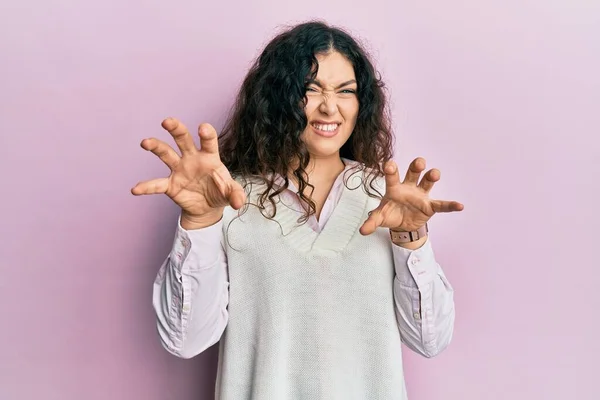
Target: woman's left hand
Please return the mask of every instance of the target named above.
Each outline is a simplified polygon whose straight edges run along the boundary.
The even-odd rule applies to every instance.
[[[411,163],[406,174],[404,181],[400,182],[398,168],[394,161],[388,161],[384,167],[386,186],[386,192],[379,206],[370,212],[368,219],[364,222],[360,229],[361,235],[368,235],[374,232],[378,227],[382,227],[400,231],[414,231],[425,225],[434,214],[440,212],[448,212],[461,211],[465,208],[461,203],[454,201],[433,200],[429,197],[429,193],[434,185],[440,178],[440,171],[436,169],[429,170],[419,182],[420,175],[426,168],[425,159],[418,157]]]

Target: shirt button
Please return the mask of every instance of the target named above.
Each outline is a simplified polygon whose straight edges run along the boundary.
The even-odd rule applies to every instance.
[[[184,305],[182,309],[183,309],[184,312],[187,312],[189,310],[189,306],[188,305]]]
[[[413,264],[411,265],[416,265],[418,264],[420,260],[417,258],[413,258],[411,262]]]
[[[415,312],[413,315],[413,316],[416,320],[420,320],[421,318],[421,316],[419,312]]]

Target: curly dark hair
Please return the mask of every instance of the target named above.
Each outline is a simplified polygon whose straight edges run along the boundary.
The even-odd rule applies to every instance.
[[[359,107],[355,128],[350,137],[340,149],[340,157],[356,161],[367,173],[363,185],[370,196],[377,198],[382,196],[373,185],[373,179],[383,175],[383,163],[392,157],[394,140],[391,130],[389,112],[384,91],[385,86],[364,49],[344,30],[319,21],[310,21],[293,27],[279,34],[271,40],[253,64],[244,80],[234,105],[219,138],[220,156],[232,175],[244,178],[256,177],[266,184],[266,189],[259,197],[259,207],[263,213],[265,201],[271,202],[273,213],[268,218],[274,217],[276,212],[274,198],[287,189],[289,182],[288,174],[292,173],[298,181],[299,197],[310,206],[301,220],[305,220],[316,211],[315,204],[305,193],[307,187],[314,188],[307,180],[306,168],[309,164],[310,156],[301,136],[308,123],[304,108],[307,102],[306,91],[308,82],[317,76],[318,68],[317,55],[337,51],[346,57],[352,65],[356,76]],[[275,187],[275,175],[281,176],[285,183],[283,187]],[[292,160],[297,160],[296,169],[290,171]]]

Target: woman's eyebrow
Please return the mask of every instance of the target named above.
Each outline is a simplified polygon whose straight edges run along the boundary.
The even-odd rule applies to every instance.
[[[338,89],[356,82],[356,81],[357,80],[353,79],[342,83],[335,88],[336,89]],[[323,88],[323,86],[321,82],[319,80],[315,79],[312,79],[307,82],[309,84],[314,84],[320,87],[321,88]]]

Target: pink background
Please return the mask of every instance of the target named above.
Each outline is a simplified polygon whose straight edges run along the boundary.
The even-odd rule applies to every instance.
[[[212,399],[217,346],[192,360],[179,360],[160,348],[151,304],[151,283],[172,242],[177,209],[166,197],[134,198],[128,191],[137,181],[167,174],[161,162],[138,147],[142,138],[156,135],[167,138],[158,125],[165,116],[176,115],[193,128],[205,120],[219,127],[251,59],[281,25],[318,16],[347,27],[367,41],[390,87],[398,142],[397,161],[404,166],[419,154],[442,171],[442,180],[432,192],[435,197],[460,200],[467,207],[462,214],[434,216],[431,227],[436,254],[456,290],[457,319],[453,343],[442,355],[429,360],[405,351],[408,391],[413,400],[598,399],[599,307],[598,215],[600,136],[600,3],[592,0],[486,1],[366,1],[362,2],[305,0],[300,2],[242,1],[142,1],[8,0],[0,4],[0,175],[1,206],[0,243],[0,399],[99,399]]]

